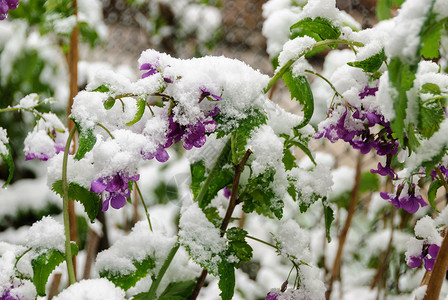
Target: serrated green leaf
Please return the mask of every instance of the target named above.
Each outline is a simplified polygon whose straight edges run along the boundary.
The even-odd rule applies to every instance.
[[[153,299],[149,299],[149,292],[144,292],[137,294],[132,297],[132,300],[151,300]]]
[[[242,228],[238,227],[232,227],[226,231],[226,236],[228,240],[233,241],[244,241],[248,233],[247,231]]]
[[[325,221],[326,237],[329,244],[331,241],[331,225],[334,220],[334,213],[332,209],[328,205],[326,202],[326,198],[323,198],[322,201],[324,212]]]
[[[222,300],[231,300],[234,294],[235,284],[235,273],[234,266],[230,263],[228,263],[224,257],[218,267],[219,277],[219,281],[218,285],[220,290],[221,290],[221,294],[220,295]]]
[[[367,58],[367,59],[360,61],[348,62],[347,64],[353,67],[360,68],[364,70],[366,72],[375,73],[373,72],[379,71],[378,70],[386,59],[386,55],[385,54],[384,49],[382,49],[381,52]]]
[[[79,143],[77,151],[74,157],[77,161],[83,158],[87,152],[88,152],[93,148],[95,144],[97,139],[93,132],[93,128],[91,128],[85,129],[80,126],[76,120],[72,119],[74,122],[78,130],[79,135],[78,136]]]
[[[440,53],[439,53],[441,34],[444,25],[448,22],[448,18],[437,21],[436,15],[432,13],[428,18],[421,35],[421,41],[422,45],[420,50],[420,54],[426,58],[430,59],[434,59],[439,57]]]
[[[320,17],[316,17],[315,19],[307,18],[301,20],[290,27],[290,30],[297,29],[300,31],[300,36],[308,35],[312,37],[313,33],[318,35],[323,40],[331,39],[335,39],[339,38],[340,34],[341,34],[339,28],[333,25],[332,22],[327,19]]]
[[[436,84],[432,83],[425,83],[422,87],[420,91],[422,93],[429,93],[435,95],[440,95],[441,93],[440,87]]]
[[[440,180],[434,180],[430,185],[428,189],[428,201],[431,206],[434,210],[438,212],[438,210],[435,203],[435,199],[437,194],[437,190],[444,185],[442,183]]]
[[[4,144],[7,150],[7,154],[0,154],[0,156],[3,161],[8,167],[8,173],[9,171],[8,177],[6,181],[3,185],[2,188],[6,188],[8,184],[9,184],[13,177],[14,171],[14,161],[12,155],[12,150],[9,144]]]
[[[438,99],[424,101],[420,100],[419,105],[420,108],[418,118],[418,128],[424,137],[430,137],[440,128],[440,124],[445,118],[445,113],[443,107]]]
[[[108,88],[107,86],[103,84],[103,85],[100,86],[93,90],[91,91],[94,92],[100,92],[105,93],[110,92],[109,86]]]
[[[240,199],[243,203],[243,212],[250,213],[254,211],[260,214],[270,217],[274,216],[279,219],[281,219],[283,212],[283,200],[276,196],[270,185],[274,177],[274,171],[271,169],[256,177],[249,178],[248,183],[241,189],[243,190],[240,195]]]
[[[117,286],[125,290],[125,291],[132,287],[142,278],[147,276],[150,270],[154,269],[155,265],[154,259],[149,256],[142,260],[143,261],[138,261],[134,260],[133,264],[136,268],[135,272],[125,275],[116,272],[112,272],[107,270],[103,271],[100,271],[100,277],[106,278]]]
[[[282,161],[285,167],[286,172],[287,171],[292,169],[297,166],[296,162],[296,158],[293,154],[291,149],[284,148],[283,152],[283,156]]]
[[[91,192],[84,187],[74,182],[70,182],[68,186],[68,194],[70,199],[75,200],[81,203],[91,222],[93,222],[98,214],[101,200],[98,194]],[[57,194],[62,197],[63,196],[62,185],[62,180],[57,180],[59,181],[54,182],[52,186],[52,190]]]
[[[292,140],[294,141],[291,141],[291,144],[300,148],[310,159],[313,163],[315,165],[317,165],[312,155],[311,150],[302,143],[296,140]]]
[[[212,206],[209,206],[202,210],[210,223],[214,224],[214,226],[218,228],[220,227],[222,223],[222,219],[220,216],[217,208]]]
[[[146,100],[144,99],[139,99],[137,102],[137,111],[135,116],[133,120],[125,124],[128,126],[130,126],[138,122],[142,117],[144,113],[146,105]]]
[[[241,261],[246,262],[250,261],[252,257],[252,254],[253,250],[249,244],[244,240],[237,240],[235,241],[231,241],[229,244],[229,252],[239,258]]]
[[[370,172],[365,172],[361,174],[360,187],[360,193],[364,193],[370,191],[374,192],[379,190],[380,183],[379,182],[378,176]]]
[[[45,288],[48,278],[55,268],[60,264],[65,261],[65,254],[55,249],[49,249],[32,260],[31,263],[33,270],[33,276],[32,281],[36,288],[37,294],[40,296],[45,296]],[[72,251],[72,255],[77,255],[77,247],[75,243],[71,243]]]
[[[399,57],[395,57],[391,59],[389,66],[389,79],[393,87],[396,89],[397,93],[392,94],[394,106],[395,113],[395,118],[391,123],[391,127],[394,132],[399,140],[400,144],[404,146],[404,133],[406,132],[405,127],[404,121],[406,118],[406,110],[408,106],[407,102],[408,98],[406,92],[412,88],[416,73],[418,65],[409,65],[402,62]]]
[[[289,69],[288,71],[284,73],[282,77],[284,82],[286,86],[289,90],[291,95],[291,99],[295,99],[303,106],[303,110],[304,116],[302,122],[295,128],[301,128],[308,124],[313,114],[314,110],[314,101],[312,91],[310,86],[305,76],[299,76],[295,77]]]
[[[164,291],[159,297],[158,300],[185,300],[189,298],[193,291],[195,287],[196,283],[196,281],[192,280],[189,281],[173,282],[170,283]]]
[[[233,180],[233,172],[230,168],[225,166],[228,164],[228,160],[223,160],[218,167],[220,171],[215,174],[209,183],[208,188],[204,196],[198,203],[199,207],[204,210],[210,203],[212,199],[216,196],[218,192],[226,186],[231,184]],[[206,179],[206,174],[205,165],[204,161],[200,161],[193,163],[190,167],[192,176],[191,187],[195,200],[200,192],[202,186]]]

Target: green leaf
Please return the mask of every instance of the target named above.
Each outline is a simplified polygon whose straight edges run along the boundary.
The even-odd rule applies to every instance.
[[[203,211],[210,203],[212,199],[216,196],[218,192],[226,186],[231,184],[233,180],[233,171],[227,166],[228,162],[227,160],[223,160],[219,166],[220,171],[216,173],[211,180],[205,195],[198,204]],[[192,177],[191,188],[194,196],[196,199],[201,189],[202,185],[206,179],[205,165],[204,161],[199,161],[194,163],[190,166]]]
[[[408,100],[406,92],[412,88],[416,73],[418,65],[409,65],[402,62],[399,57],[395,57],[391,59],[389,66],[389,79],[392,85],[397,91],[397,93],[392,94],[394,106],[394,109],[396,114],[394,119],[391,123],[391,127],[394,132],[397,136],[401,145],[404,145],[404,133],[406,132],[405,127],[404,121],[406,118],[406,110],[408,106],[407,102]]]
[[[249,262],[251,259],[253,254],[253,250],[251,246],[244,240],[240,241],[231,241],[229,244],[229,252],[237,257],[242,261],[245,262]]]
[[[289,90],[291,95],[291,99],[295,99],[303,106],[304,120],[295,128],[301,128],[308,124],[313,114],[314,110],[314,101],[312,91],[310,86],[305,76],[299,76],[295,77],[289,69],[288,71],[284,73],[282,77],[285,84]]]
[[[8,170],[9,172],[8,177],[6,181],[3,185],[2,188],[4,188],[9,184],[13,177],[14,171],[14,161],[12,155],[12,150],[9,144],[4,144],[7,149],[7,154],[0,154],[0,156],[4,163],[8,166]]]
[[[93,132],[93,128],[91,128],[85,129],[80,126],[76,120],[72,119],[78,129],[79,137],[78,135],[79,142],[78,149],[76,153],[74,159],[79,160],[83,158],[87,152],[88,152],[93,148],[95,144],[97,139]]]
[[[55,249],[50,249],[41,254],[36,258],[32,259],[31,263],[33,270],[33,276],[32,280],[36,288],[37,294],[40,296],[45,296],[45,288],[48,278],[55,268],[60,264],[65,261],[65,254]],[[76,244],[71,243],[72,255],[76,255],[78,253]]]
[[[94,92],[100,92],[105,93],[110,92],[109,86],[108,88],[107,86],[103,84],[103,85],[100,86],[93,90],[91,91]]]
[[[293,154],[291,149],[285,148],[284,148],[283,152],[283,156],[282,161],[285,167],[286,172],[287,171],[292,169],[297,166],[296,162],[296,158]]]
[[[326,203],[326,198],[323,198],[322,201],[324,211],[325,223],[326,235],[328,243],[332,242],[331,241],[331,225],[334,220],[334,213],[330,206]]]
[[[91,222],[94,221],[99,211],[100,205],[101,200],[98,194],[91,192],[84,187],[74,182],[70,182],[68,186],[68,194],[70,199],[75,200],[81,203]],[[54,182],[52,186],[52,190],[57,194],[62,197],[63,196],[62,185],[62,180],[57,180],[59,181]]]
[[[322,40],[333,39],[338,39],[341,33],[338,27],[334,26],[330,20],[321,17],[317,17],[314,19],[306,18],[296,23],[290,27],[291,32],[294,29],[298,29],[300,33],[298,34],[301,36],[307,35],[313,37],[316,33]]]
[[[420,100],[419,103],[420,109],[418,117],[419,117],[418,121],[418,127],[421,133],[425,137],[431,137],[435,132],[439,130],[440,124],[445,118],[445,113],[442,105],[438,99],[431,99],[424,101]]]
[[[441,93],[440,87],[436,84],[432,83],[425,83],[422,87],[420,91],[420,93],[429,93],[435,95],[440,95]]]
[[[218,267],[219,277],[219,281],[218,285],[220,290],[221,290],[221,294],[220,295],[222,300],[231,300],[234,294],[235,286],[235,273],[234,266],[230,263],[229,263],[224,257]]]
[[[444,26],[447,22],[448,18],[445,18],[437,22],[436,14],[432,13],[428,18],[423,30],[421,37],[422,46],[420,50],[420,54],[426,58],[430,59],[434,59],[439,57],[440,53],[439,52],[440,45],[439,45],[441,37],[441,32]]]
[[[364,60],[360,61],[348,62],[347,64],[353,67],[360,68],[364,70],[364,72],[368,72],[373,73],[377,71],[381,66],[386,59],[385,53],[383,48],[380,52]]]
[[[212,206],[209,206],[202,210],[210,223],[214,224],[215,227],[218,228],[220,227],[222,223],[222,219],[220,216],[217,208]]]
[[[125,124],[128,126],[130,126],[138,122],[142,117],[144,113],[146,105],[146,100],[142,98],[140,98],[137,102],[137,111],[135,116],[133,120]]]
[[[435,203],[435,199],[437,194],[437,190],[444,185],[442,183],[440,180],[434,180],[430,185],[428,189],[428,201],[431,206],[435,211],[439,212],[437,208]]]
[[[283,200],[276,196],[270,185],[274,177],[274,170],[270,169],[256,177],[249,178],[248,183],[242,188],[242,192],[240,195],[240,199],[243,203],[243,212],[250,213],[254,211],[258,213],[272,218],[274,216],[279,219],[281,219],[283,212]]]
[[[315,165],[317,165],[315,161],[309,148],[302,143],[296,140],[289,141],[295,146],[296,146],[302,150],[310,159],[313,163]]]
[[[125,291],[132,287],[142,278],[147,276],[150,271],[155,268],[155,263],[153,259],[149,256],[141,261],[134,260],[132,264],[136,267],[136,271],[125,275],[107,270],[100,271],[100,277],[106,278],[117,286],[125,290]]]
[[[360,187],[360,193],[364,193],[370,191],[374,192],[379,190],[380,185],[378,177],[370,172],[365,172],[361,174]]]
[[[384,20],[391,18],[392,0],[378,0],[376,7],[376,12],[377,18],[379,21]]]
[[[248,233],[247,231],[242,228],[238,227],[233,227],[229,229],[228,229],[226,233],[226,237],[231,241],[244,241]]]
[[[185,300],[189,298],[193,291],[195,287],[197,281],[191,280],[187,281],[175,282],[171,282],[157,300]]]
[[[116,101],[115,98],[111,97],[109,97],[104,103],[103,105],[106,110],[110,110],[114,106]]]

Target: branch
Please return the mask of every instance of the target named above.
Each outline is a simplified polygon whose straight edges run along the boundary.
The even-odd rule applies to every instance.
[[[225,232],[230,221],[235,208],[237,204],[238,191],[238,187],[240,179],[241,174],[248,159],[252,152],[249,148],[238,165],[236,165],[232,187],[231,195],[228,207],[220,229],[221,231],[221,237],[224,236]],[[203,269],[201,274],[197,281],[196,285],[191,296],[190,296],[189,300],[195,300],[199,294],[200,291],[205,281],[207,274],[208,273],[206,269]]]

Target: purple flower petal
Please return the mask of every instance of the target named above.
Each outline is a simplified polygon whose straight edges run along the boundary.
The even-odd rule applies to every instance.
[[[420,257],[410,256],[407,261],[407,265],[411,268],[415,268],[420,266],[422,262],[422,258]]]
[[[109,199],[106,199],[103,203],[102,208],[102,212],[104,212],[108,210],[109,206]]]
[[[227,188],[227,187],[226,185],[223,189],[224,198],[225,196],[228,200],[230,198],[231,194],[231,190]]]
[[[111,197],[110,203],[113,208],[118,209],[123,207],[126,203],[126,198],[121,194],[116,193],[113,197]]]
[[[418,203],[413,196],[406,196],[399,199],[401,207],[402,208],[406,211],[412,214],[418,211],[419,207],[420,207]]]
[[[436,244],[431,244],[428,248],[428,253],[431,257],[435,259],[436,258],[438,253],[440,249],[440,247]]]
[[[157,161],[162,162],[162,163],[167,161],[169,158],[170,157],[166,150],[162,148],[159,148],[156,153],[155,156],[157,160]]]
[[[103,183],[103,181],[99,179],[92,181],[90,191],[96,193],[101,193],[106,190],[107,185]]]

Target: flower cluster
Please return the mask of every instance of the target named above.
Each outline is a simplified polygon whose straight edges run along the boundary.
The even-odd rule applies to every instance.
[[[424,266],[427,271],[432,271],[434,264],[435,260],[440,249],[440,247],[436,244],[432,244],[424,243],[421,254],[418,256],[411,256],[407,257],[407,264],[410,268],[414,268],[418,267],[422,264],[422,260],[424,262]]]
[[[93,181],[91,185],[90,191],[92,192],[99,193],[106,192],[106,198],[102,206],[102,211],[107,211],[109,207],[109,203],[113,208],[118,209],[122,207],[126,204],[126,199],[130,197],[129,181],[138,181],[140,176],[138,174],[131,176],[125,171],[121,171],[113,175],[102,177]]]
[[[381,192],[380,195],[383,199],[388,200],[392,204],[398,209],[402,208],[409,213],[414,214],[420,207],[424,207],[428,205],[423,199],[422,195],[416,195],[416,188],[415,184],[409,184],[411,185],[405,184],[409,187],[407,193],[404,192],[404,185],[398,185],[396,194],[390,194],[385,192]]]
[[[57,116],[51,113],[44,113],[33,130],[33,131],[28,134],[24,142],[24,152],[27,160],[38,159],[42,161],[46,161],[60,152],[64,151],[66,141],[68,137],[67,130]]]
[[[9,10],[17,9],[19,2],[18,0],[0,0],[0,20],[4,20],[7,16]]]

